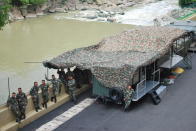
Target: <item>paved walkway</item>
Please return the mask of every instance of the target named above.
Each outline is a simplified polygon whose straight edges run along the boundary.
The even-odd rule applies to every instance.
[[[196,57],[193,57],[193,69],[187,71],[175,81],[175,84],[169,87],[166,94],[159,105],[153,105],[151,99],[147,96],[143,99],[137,103],[133,103],[129,111],[123,113],[121,106],[111,104],[109,105],[97,104],[95,103],[87,107],[82,111],[63,123],[62,123],[54,130],[59,131],[194,131],[196,128]],[[64,112],[70,109],[74,105],[71,103],[66,103],[54,111],[46,115],[29,125],[20,130],[23,131],[30,131],[39,128],[43,125],[52,120],[56,117],[60,115]],[[83,100],[91,94],[88,92],[80,98]]]

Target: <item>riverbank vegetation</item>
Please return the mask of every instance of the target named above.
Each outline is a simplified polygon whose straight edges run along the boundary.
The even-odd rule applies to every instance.
[[[1,30],[3,26],[8,23],[9,15],[8,16],[9,9],[10,7],[8,3],[10,3],[6,0],[4,0],[0,2],[0,28]]]
[[[44,3],[45,2],[47,1],[45,0],[11,0],[12,7],[13,6],[17,6],[30,5],[40,5]]]
[[[4,0],[0,1],[0,28],[1,30],[3,26],[8,23],[9,17],[9,11],[11,10],[9,10],[11,7],[22,8],[20,7],[25,8],[27,9],[28,6],[38,6],[46,2],[48,0]]]
[[[189,7],[191,5],[196,5],[196,0],[179,0],[179,5],[182,7],[187,7],[188,6]]]

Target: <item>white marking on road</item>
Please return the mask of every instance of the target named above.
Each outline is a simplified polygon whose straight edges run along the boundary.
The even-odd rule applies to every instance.
[[[89,106],[94,103],[95,99],[85,98],[87,99],[85,99],[78,104],[72,107],[71,108],[60,115],[56,117],[50,121],[43,125],[37,129],[35,130],[38,131],[52,131],[57,128],[64,123],[72,118],[76,115],[80,113],[82,111]]]

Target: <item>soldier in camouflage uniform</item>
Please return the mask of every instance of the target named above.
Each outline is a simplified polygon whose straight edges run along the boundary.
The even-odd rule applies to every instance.
[[[13,92],[11,97],[9,97],[7,102],[7,106],[10,107],[11,111],[12,111],[16,118],[16,122],[20,122],[22,120],[20,119],[21,113],[19,107],[19,106],[18,102],[16,98],[16,94],[17,93]]]
[[[45,83],[45,80],[42,80],[42,84],[38,87],[40,88],[42,92],[42,96],[43,100],[42,106],[46,108],[47,110],[47,103],[49,99],[49,95],[48,91],[49,85]]]
[[[131,104],[134,91],[132,87],[130,86],[129,86],[123,90],[124,97],[125,107],[124,105],[124,110],[126,110],[129,106]]]
[[[16,96],[17,102],[18,100],[19,107],[21,114],[21,118],[20,116],[21,120],[26,118],[25,111],[26,111],[26,107],[28,102],[26,94],[24,92],[23,93],[21,88],[20,88],[18,88],[18,92]]]
[[[71,68],[68,68],[66,73],[65,76],[67,79],[67,81],[69,76],[75,77],[73,76],[75,76],[74,73],[69,69]]]
[[[32,100],[36,111],[37,113],[39,109],[41,109],[39,105],[39,92],[38,94],[39,90],[38,82],[34,82],[34,86],[32,87],[30,91],[30,96],[31,94]]]
[[[77,102],[75,93],[76,87],[75,78],[74,80],[73,76],[68,76],[68,88],[69,94],[74,102],[75,104]]]
[[[61,80],[61,84],[63,84],[65,89],[66,92],[66,90],[67,84],[65,71],[64,70],[62,67],[60,71],[58,68],[57,74],[59,74],[59,79]],[[61,86],[59,89],[59,95],[61,92]]]
[[[53,101],[56,103],[57,102],[57,98],[56,98],[59,92],[59,88],[61,88],[60,83],[61,85],[61,80],[60,79],[56,79],[54,74],[53,76],[52,74],[52,79],[48,79],[46,75],[45,78],[46,80],[51,82],[52,84],[52,94],[51,101],[55,100]]]

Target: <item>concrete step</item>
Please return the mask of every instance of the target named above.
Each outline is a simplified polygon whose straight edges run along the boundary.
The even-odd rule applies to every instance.
[[[0,108],[0,116],[0,120],[3,121],[4,118],[1,118],[1,116],[3,116],[5,115],[5,113],[9,115],[7,116],[12,118],[8,118],[8,120],[2,125],[0,125],[0,131],[16,131],[20,128],[21,128],[35,120],[49,112],[53,110],[70,100],[70,96],[68,94],[64,93],[57,97],[57,103],[52,102],[48,102],[48,108],[46,109],[43,108],[37,112],[31,106],[31,110],[26,114],[26,119],[21,121],[21,123],[19,123],[15,122],[15,118],[14,117],[11,113],[8,108],[4,106],[5,107]],[[84,86],[76,91],[77,96],[78,95],[90,88],[89,87],[88,85],[84,85]],[[29,104],[32,106],[33,106],[33,104]],[[1,115],[3,112],[4,114],[4,115]],[[10,116],[11,115],[13,116]]]

